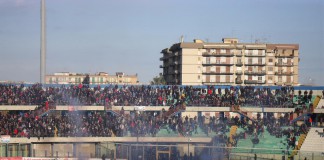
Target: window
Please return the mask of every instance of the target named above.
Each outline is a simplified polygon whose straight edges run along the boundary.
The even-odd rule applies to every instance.
[[[206,64],[210,64],[210,57],[207,57],[206,60]]]
[[[268,80],[271,80],[272,82],[272,78],[273,79],[271,75],[270,77],[269,75]]]
[[[248,64],[252,64],[252,59],[250,57],[248,60]]]
[[[198,75],[198,80],[200,80],[200,75]]]
[[[282,76],[279,76],[278,78],[278,82],[282,82]]]
[[[273,71],[273,67],[268,67],[268,71]]]
[[[198,61],[201,61],[201,57],[198,57]]]
[[[258,81],[262,81],[262,76],[259,76],[258,79]]]
[[[258,58],[258,64],[262,64],[262,58]]]
[[[241,64],[242,62],[241,58],[237,59],[237,64]]]
[[[269,58],[269,62],[273,62],[273,61],[272,57],[270,60]]]

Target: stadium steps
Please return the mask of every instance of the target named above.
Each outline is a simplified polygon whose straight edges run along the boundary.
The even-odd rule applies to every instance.
[[[111,113],[116,116],[121,116],[121,112],[118,110],[105,110],[110,113]]]
[[[323,107],[321,106],[324,106],[324,99],[320,99],[320,100],[316,107],[317,108],[319,109]],[[315,105],[314,104],[314,106],[315,106]]]
[[[308,118],[309,118],[311,114],[309,113],[305,113],[292,120],[289,122],[292,124],[300,120],[305,120],[303,119],[308,120]]]
[[[253,122],[257,122],[255,120],[247,115],[247,112],[250,112],[245,110],[245,109],[239,106],[236,106],[232,108],[232,112],[237,112],[235,113],[241,114],[239,115],[247,118]]]
[[[40,118],[41,117],[56,111],[55,109],[51,109],[47,110],[43,112],[39,113]]]
[[[323,101],[324,99],[320,99],[322,98],[320,96],[316,96],[313,102],[314,109],[315,107],[316,109],[320,101]]]
[[[297,147],[296,145],[294,149],[291,153],[289,157],[289,159],[294,159],[292,157],[296,156],[298,153],[300,149],[306,138],[306,134],[301,134],[298,140],[298,144]]]
[[[183,105],[179,105],[172,109],[170,109],[162,115],[165,117],[171,117],[177,114],[186,110],[186,106],[182,104]]]
[[[320,137],[320,134],[317,132],[323,132],[323,128],[312,127],[309,131],[305,140],[300,149],[300,151],[305,151],[320,152],[324,152],[324,137]]]
[[[247,135],[246,139],[239,139],[237,146],[239,148],[235,148],[233,151],[233,152],[238,153],[247,153],[266,154],[270,154],[268,155],[277,154],[281,154],[283,150],[286,150],[287,146],[286,142],[286,138],[285,136],[281,137],[278,138],[272,135],[266,130],[265,131],[263,134],[264,135],[259,135],[259,140],[260,140],[258,144],[253,144],[251,140],[252,136],[251,135]]]
[[[231,143],[227,143],[229,144],[226,146],[231,147],[233,146],[231,145],[234,141],[233,136],[236,135],[236,132],[238,128],[238,126],[234,125],[232,126],[231,126],[229,134],[229,139],[230,137],[229,142]]]

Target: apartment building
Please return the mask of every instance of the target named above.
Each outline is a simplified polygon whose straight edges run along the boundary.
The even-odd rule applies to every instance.
[[[126,75],[122,72],[117,72],[113,75],[109,75],[109,74],[104,72],[100,72],[95,74],[93,74],[73,73],[69,72],[60,72],[50,75],[46,75],[45,78],[46,84],[78,84],[82,83],[87,74],[90,78],[90,84],[137,84],[138,82],[137,74],[135,75]]]
[[[164,63],[159,67],[163,69],[163,76],[168,84],[193,85],[277,85],[298,85],[299,44],[274,44],[252,43],[239,43],[238,39],[234,38],[223,38],[222,43],[211,43],[196,39],[194,42],[185,42],[177,43],[168,48],[162,50],[163,57],[159,59]]]

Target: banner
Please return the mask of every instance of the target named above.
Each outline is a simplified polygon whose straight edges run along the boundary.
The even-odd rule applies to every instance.
[[[134,109],[138,111],[145,111],[145,106],[135,106]]]
[[[22,157],[0,157],[0,160],[22,160]]]
[[[69,106],[68,109],[70,111],[74,111],[75,109],[75,107],[73,106]]]
[[[10,135],[1,135],[1,143],[9,143],[10,141]]]

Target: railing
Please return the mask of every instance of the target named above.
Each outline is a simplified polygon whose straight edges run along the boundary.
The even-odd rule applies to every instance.
[[[266,73],[266,71],[262,70],[264,71],[249,71],[247,70],[243,72],[248,75],[265,75]]]
[[[245,63],[246,66],[260,66],[267,65],[265,63]]]
[[[238,84],[242,84],[244,82],[241,80],[236,80],[235,83]]]
[[[240,71],[236,71],[236,74],[242,74],[244,72]]]
[[[280,63],[276,62],[275,65],[276,66],[294,66],[294,64],[292,63]]]
[[[37,149],[32,148],[33,145],[27,144],[15,144],[11,145],[1,144],[2,153],[1,157],[32,157],[40,159],[54,160],[59,158],[70,159],[74,158],[83,159],[97,158],[104,159],[158,159],[157,156],[161,159],[182,159],[187,156],[191,153],[193,157],[192,159],[200,157],[209,157],[209,159],[224,159],[239,160],[256,159],[260,160],[281,159],[287,159],[291,152],[284,149],[262,148],[232,147],[232,148],[221,146],[221,144],[217,144],[210,146],[205,146],[195,145],[195,143],[190,142],[190,137],[189,135],[187,145],[173,145],[149,144],[140,142],[132,143],[115,143],[111,142],[103,143],[89,143],[85,144],[90,148],[85,150],[82,147],[82,142],[72,147],[72,143],[62,144],[53,144],[55,149],[51,150],[50,145],[52,143],[42,144],[37,144],[37,146],[42,146]],[[301,160],[305,159],[312,160],[323,159],[323,153],[317,152],[297,151],[297,153],[294,157],[295,160]],[[176,154],[180,152],[182,150],[182,154]],[[58,148],[65,148],[64,150]]]
[[[209,66],[210,65],[223,66],[229,66],[234,65],[233,62],[228,62],[230,63],[224,62],[220,62],[212,63],[208,62],[210,63],[205,62],[204,61],[202,65]]]
[[[275,75],[293,75],[295,73],[293,72],[275,72]]]
[[[275,57],[290,57],[291,58],[295,56],[292,54],[277,54],[279,53],[275,54]]]
[[[208,75],[231,75],[235,73],[231,71],[227,72],[214,72],[210,71],[212,72],[203,72],[203,74]]]
[[[265,84],[266,82],[266,80],[244,80],[244,83],[247,84]]]
[[[238,66],[242,66],[244,64],[241,62],[237,62],[236,65]]]
[[[234,56],[234,55],[233,51],[232,53],[215,53],[207,52],[203,52],[202,55],[205,56]]]
[[[254,53],[246,53],[245,56],[248,57],[263,57],[267,55],[264,53],[252,54]]]

